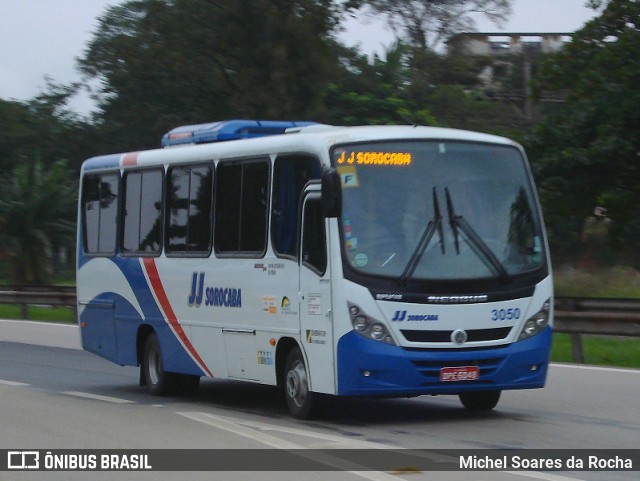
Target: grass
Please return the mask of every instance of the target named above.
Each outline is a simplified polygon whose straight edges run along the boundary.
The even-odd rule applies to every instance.
[[[636,338],[628,338],[582,335],[582,341],[585,363],[592,365],[625,367],[640,368],[640,339]],[[552,359],[553,362],[562,362],[573,363],[570,335],[566,334],[553,334]]]
[[[29,306],[28,311],[28,320],[73,324],[77,322],[76,321],[73,309],[66,307]],[[0,319],[14,319],[18,320],[22,318],[21,306],[14,304],[0,304]]]

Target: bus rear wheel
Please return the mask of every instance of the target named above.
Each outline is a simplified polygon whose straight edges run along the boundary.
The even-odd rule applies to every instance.
[[[306,367],[303,355],[299,347],[296,347],[290,351],[286,361],[283,387],[284,389],[284,395],[290,412],[296,419],[311,419],[316,414],[317,408],[317,395],[310,391]]]
[[[141,367],[143,379],[148,391],[153,395],[159,396],[168,393],[170,383],[167,374],[163,369],[162,360],[159,342],[156,333],[151,333],[147,338],[145,344],[143,358]]]
[[[481,391],[460,393],[459,396],[461,402],[465,408],[471,411],[486,411],[494,409],[498,403],[502,391],[497,390],[495,391]]]
[[[175,393],[190,394],[194,393],[198,388],[200,377],[191,375],[185,375],[174,373],[166,372],[163,367],[162,359],[159,341],[155,333],[151,333],[146,340],[141,368],[143,380],[149,392],[153,395],[158,396]]]

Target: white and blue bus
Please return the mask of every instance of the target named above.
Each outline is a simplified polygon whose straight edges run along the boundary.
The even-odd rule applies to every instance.
[[[322,395],[385,397],[456,394],[467,409],[494,409],[503,390],[543,388],[549,363],[553,318],[552,277],[545,231],[533,182],[523,148],[506,138],[465,131],[415,126],[336,127],[312,123],[238,120],[180,127],[164,135],[162,149],[95,157],[84,162],[81,173],[77,263],[78,312],[83,348],[120,365],[141,366],[140,382],[156,395],[196,388],[202,376],[279,386],[294,417],[312,417]]]

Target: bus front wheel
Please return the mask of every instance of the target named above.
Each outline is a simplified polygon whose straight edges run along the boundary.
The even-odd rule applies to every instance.
[[[495,391],[476,391],[460,393],[459,396],[461,402],[465,408],[471,411],[486,411],[494,409],[498,403],[502,391],[497,390]]]
[[[317,402],[317,395],[310,391],[306,367],[303,355],[299,347],[296,347],[290,351],[286,361],[284,381],[284,394],[289,410],[294,417],[298,419],[310,419],[316,414]]]

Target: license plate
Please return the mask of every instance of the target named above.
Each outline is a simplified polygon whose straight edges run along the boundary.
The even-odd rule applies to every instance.
[[[474,381],[479,379],[479,366],[462,366],[460,367],[447,367],[441,368],[440,373],[440,381],[446,382],[455,381]]]

